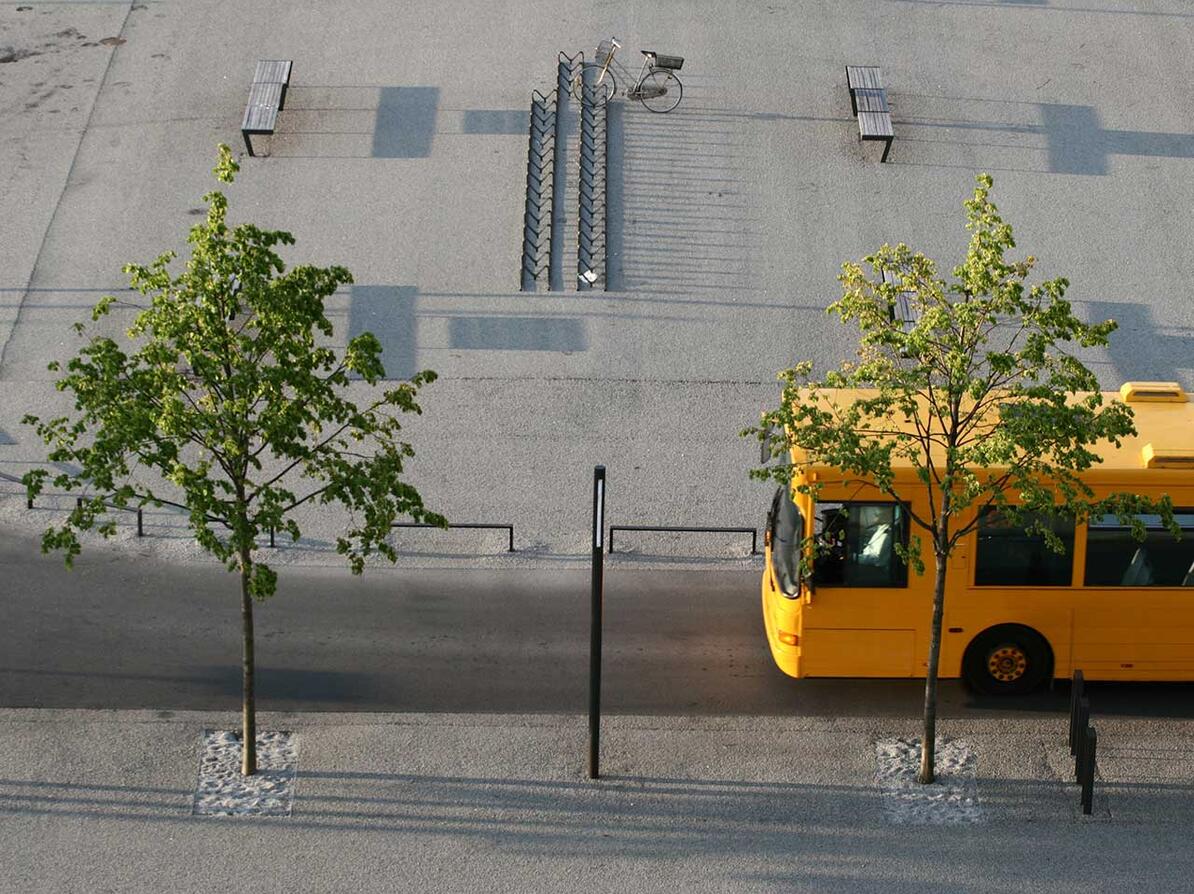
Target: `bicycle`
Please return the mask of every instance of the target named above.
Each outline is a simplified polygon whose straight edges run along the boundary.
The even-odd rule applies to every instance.
[[[677,107],[683,96],[683,86],[675,72],[681,69],[684,61],[683,57],[660,54],[649,50],[640,50],[644,58],[642,68],[633,85],[625,91],[625,97],[639,100],[649,111],[665,114]],[[602,41],[597,50],[598,62],[584,63],[581,71],[573,78],[571,92],[574,98],[580,100],[587,79],[593,90],[595,101],[604,106],[617,92],[617,84],[613,69],[615,55],[622,45],[612,36],[608,41]]]

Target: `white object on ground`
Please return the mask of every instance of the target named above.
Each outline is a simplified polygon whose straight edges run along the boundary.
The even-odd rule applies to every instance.
[[[935,758],[935,782],[924,786],[916,781],[920,760],[920,738],[894,738],[876,741],[876,783],[882,793],[884,813],[891,822],[918,824],[959,824],[976,822],[982,819],[977,787],[977,754],[966,742],[938,737]]]
[[[257,734],[257,773],[247,778],[240,773],[241,745],[238,732],[206,729],[203,739],[203,749],[192,813],[196,815],[259,815],[286,816],[291,814],[298,755],[297,738],[292,732],[262,732]]]

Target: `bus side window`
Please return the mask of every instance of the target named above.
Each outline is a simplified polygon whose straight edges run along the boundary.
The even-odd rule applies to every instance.
[[[1058,554],[1050,548],[1041,534],[1027,529],[1034,519],[1030,516],[1023,527],[1013,525],[992,508],[987,508],[981,515],[978,529],[975,568],[975,585],[1030,586],[1071,586],[1073,578],[1073,557],[1074,527],[1072,520],[1056,518],[1051,522],[1052,531],[1062,540],[1065,550],[1063,554]]]
[[[1111,515],[1091,518],[1088,522],[1086,559],[1084,573],[1084,586],[1129,587],[1194,587],[1194,508],[1175,509],[1175,516],[1182,530],[1182,537],[1179,541],[1161,525],[1160,517],[1155,515],[1138,516],[1146,528],[1145,540],[1139,541],[1132,537],[1130,527],[1121,524],[1117,517]]]
[[[816,585],[852,587],[907,587],[907,567],[895,551],[896,536],[905,547],[908,539],[907,518],[903,506],[895,503],[850,503],[818,503],[815,517],[817,548],[814,560],[814,581]]]

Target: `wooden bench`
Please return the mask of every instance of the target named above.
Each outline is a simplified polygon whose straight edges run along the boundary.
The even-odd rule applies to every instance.
[[[261,60],[257,64],[242,125],[242,134],[249,156],[254,156],[250,135],[272,135],[275,130],[278,113],[283,108],[292,68],[292,60]]]
[[[911,292],[902,290],[897,294],[895,304],[892,310],[892,320],[899,323],[904,332],[909,332],[915,325],[917,321],[917,316],[910,300]],[[899,285],[900,281],[896,274],[889,270],[883,270],[882,277],[885,284]]]
[[[880,163],[886,162],[894,137],[894,132],[885,90],[882,85],[881,72],[878,66],[847,66],[846,73],[852,108],[859,125],[859,141],[876,140],[884,142],[885,146]]]

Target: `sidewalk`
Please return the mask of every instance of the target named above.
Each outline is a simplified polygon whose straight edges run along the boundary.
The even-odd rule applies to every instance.
[[[286,818],[192,816],[202,730],[235,726],[236,715],[183,712],[0,710],[0,891],[791,891],[1186,890],[1194,864],[1188,846],[1194,786],[1190,722],[1097,719],[1101,751],[1094,817],[1081,817],[1064,739],[1064,718],[942,723],[941,733],[975,752],[977,811],[969,821],[941,824],[895,822],[876,779],[876,740],[916,734],[916,721],[613,717],[604,724],[602,781],[585,779],[586,721],[581,716],[267,714],[260,729],[288,729],[297,735],[299,758],[293,814]]]

